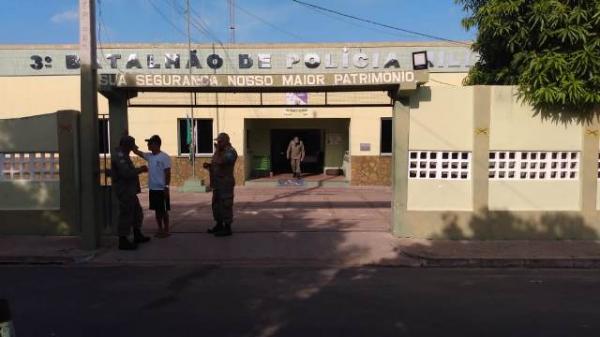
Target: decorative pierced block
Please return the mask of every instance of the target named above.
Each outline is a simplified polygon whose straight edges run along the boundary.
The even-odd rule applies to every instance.
[[[578,179],[579,172],[580,152],[527,152],[505,151],[494,151],[489,153],[489,178],[495,180],[573,180]]]
[[[409,179],[432,179],[455,180],[465,180],[470,179],[471,161],[471,152],[432,151],[409,151]]]
[[[59,153],[0,153],[0,180],[25,180],[48,181],[59,181]]]

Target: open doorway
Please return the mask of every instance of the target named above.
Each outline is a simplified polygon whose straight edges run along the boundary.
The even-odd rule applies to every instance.
[[[319,174],[323,173],[324,165],[324,145],[322,139],[322,130],[318,129],[273,129],[270,136],[271,144],[271,167],[273,174],[291,173],[290,161],[287,159],[286,154],[289,143],[295,137],[299,137],[304,144],[305,148],[305,159],[302,165],[303,172],[309,174]]]

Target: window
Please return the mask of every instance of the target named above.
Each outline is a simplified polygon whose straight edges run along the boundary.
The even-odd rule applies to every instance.
[[[99,145],[99,154],[110,154],[110,145],[109,124],[109,120],[107,115],[101,115],[98,121],[98,129],[99,135],[98,133]]]
[[[213,123],[212,119],[195,119],[196,129],[196,140],[197,144],[196,149],[196,154],[213,154]],[[191,135],[189,131],[191,127],[190,119],[178,119],[179,137],[179,154],[189,154],[189,147],[191,140]]]
[[[381,154],[392,154],[392,119],[388,118],[381,119],[381,139],[380,150]]]

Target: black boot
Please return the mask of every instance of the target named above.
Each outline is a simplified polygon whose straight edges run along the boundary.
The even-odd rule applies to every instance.
[[[234,233],[232,233],[231,224],[225,224],[221,230],[213,233],[217,237],[223,237],[230,236]]]
[[[137,243],[145,243],[151,240],[150,239],[150,238],[143,235],[140,229],[134,229],[134,242]]]
[[[119,250],[133,250],[137,249],[137,244],[134,242],[129,241],[127,237],[125,236],[120,236],[119,239],[119,247],[118,245]]]
[[[224,227],[222,222],[218,221],[215,226],[207,230],[207,233],[212,234],[214,234],[222,230],[223,230]]]

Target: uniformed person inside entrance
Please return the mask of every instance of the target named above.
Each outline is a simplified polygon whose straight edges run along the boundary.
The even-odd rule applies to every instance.
[[[209,171],[210,177],[210,183],[213,195],[212,198],[212,207],[213,215],[216,225],[212,228],[207,232],[219,237],[232,235],[231,225],[233,221],[234,188],[235,184],[234,171],[235,163],[238,157],[237,153],[230,143],[230,137],[225,133],[220,133],[216,139],[215,150],[210,163],[204,163],[203,167]]]
[[[147,166],[135,167],[129,156],[130,152],[138,148],[133,137],[126,135],[121,138],[119,146],[116,150],[116,156],[111,159],[111,173],[112,185],[115,190],[119,204],[119,218],[118,223],[119,249],[126,250],[132,250],[137,248],[137,244],[149,241],[150,239],[142,234],[141,229],[143,221],[143,212],[139,200],[137,196],[141,191],[139,179],[139,174],[148,171]],[[133,241],[129,241],[128,237],[133,227]]]
[[[301,178],[301,162],[303,162],[305,155],[305,150],[303,142],[296,135],[290,142],[287,149],[286,157],[290,162],[293,175],[294,178]]]

